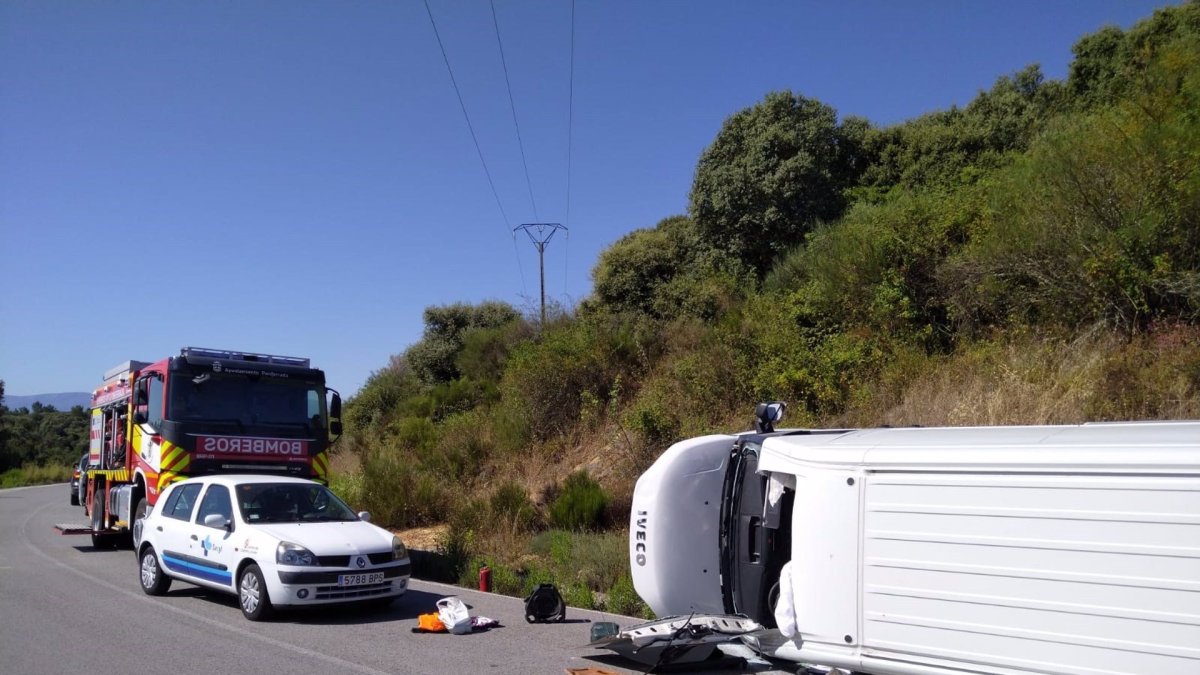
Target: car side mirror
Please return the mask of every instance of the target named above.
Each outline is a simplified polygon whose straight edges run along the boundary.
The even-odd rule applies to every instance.
[[[357,514],[359,519],[365,522],[370,522],[371,516],[369,512],[365,511],[362,511]]]
[[[205,526],[222,529],[228,529],[230,522],[224,515],[218,514],[209,514],[204,517],[203,523]]]

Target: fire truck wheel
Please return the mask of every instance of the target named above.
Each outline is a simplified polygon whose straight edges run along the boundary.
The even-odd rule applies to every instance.
[[[256,564],[250,564],[242,572],[239,580],[238,589],[239,602],[244,616],[251,621],[259,621],[269,616],[272,610],[272,606],[261,570]]]
[[[165,575],[159,564],[153,547],[147,545],[141,554],[139,569],[141,587],[146,594],[155,596],[165,594],[171,585],[171,578]]]
[[[114,535],[105,533],[91,533],[91,539],[93,548],[100,549],[114,549],[118,543]]]

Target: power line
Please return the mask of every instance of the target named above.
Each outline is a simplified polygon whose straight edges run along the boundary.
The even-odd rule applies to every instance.
[[[533,212],[536,220],[540,220],[537,209],[521,134],[508,71],[496,12],[493,0],[490,3],[496,35],[500,53],[510,105],[519,146]]]
[[[496,188],[469,117],[461,92],[458,86],[443,43],[440,37],[428,0],[424,0],[424,5],[427,11],[435,37],[444,60],[447,70],[470,134],[491,190],[506,227],[510,227],[510,223],[504,210]],[[513,236],[514,252],[517,261],[522,283],[523,293],[525,289],[525,281],[519,253],[516,246],[515,232]]]
[[[573,84],[575,67],[575,1],[572,0],[571,11],[570,50],[569,95],[568,116],[567,180],[566,191],[566,211],[563,224],[570,225],[571,176],[572,152],[573,124]]]
[[[567,169],[566,202],[564,225],[569,226],[570,222],[571,176],[573,130],[573,86],[575,67],[575,0],[572,0],[571,9],[570,49],[569,97],[568,112],[568,136]],[[569,230],[567,230],[567,239],[564,256],[564,295],[567,289],[569,258]]]
[[[424,4],[430,19],[436,39],[446,65],[450,78],[461,108],[472,139],[474,143],[490,187],[506,226],[510,225],[504,210],[493,180],[489,171],[474,130],[469,118],[460,90],[454,77],[452,69],[434,19],[428,0],[424,0]]]

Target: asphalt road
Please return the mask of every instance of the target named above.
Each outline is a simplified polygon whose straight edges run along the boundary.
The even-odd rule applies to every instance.
[[[134,556],[129,549],[93,550],[88,536],[63,536],[52,528],[57,523],[83,523],[82,509],[69,506],[67,485],[0,490],[0,673],[19,674],[146,672],[229,674],[293,672],[437,674],[460,673],[564,673],[567,668],[596,667],[623,674],[643,672],[641,667],[610,652],[587,647],[592,621],[613,621],[626,628],[641,620],[570,608],[565,623],[530,625],[524,621],[522,600],[429,582],[414,581],[407,594],[386,611],[350,608],[282,613],[269,622],[253,623],[243,619],[233,597],[176,582],[165,597],[149,597],[140,590]],[[457,594],[476,614],[499,620],[504,626],[471,635],[413,634],[417,615],[435,610],[436,600]]]
[[[519,599],[416,580],[401,599],[386,610],[344,608],[281,613],[269,622],[252,623],[243,618],[234,597],[177,582],[165,597],[151,597],[143,594],[132,550],[92,550],[90,537],[58,534],[53,525],[83,521],[83,508],[71,507],[65,484],[0,490],[0,673],[15,675],[150,673],[228,675],[252,673],[477,674],[563,674],[566,669],[595,667],[621,674],[643,673],[644,668],[612,653],[587,646],[593,621],[614,621],[625,629],[642,621],[569,607],[565,622],[530,625],[524,619],[524,603]],[[487,616],[503,624],[486,632],[463,635],[412,633],[418,615],[433,611],[438,598],[454,595],[464,599],[474,616]],[[724,668],[717,673],[738,673],[739,668]]]

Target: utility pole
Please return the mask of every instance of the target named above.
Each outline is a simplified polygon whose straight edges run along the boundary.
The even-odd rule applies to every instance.
[[[544,275],[544,250],[558,230],[567,230],[566,226],[556,223],[530,223],[521,225],[513,229],[514,235],[517,230],[523,230],[537,249],[539,256],[539,267],[541,302],[541,327],[545,322],[545,298]]]

